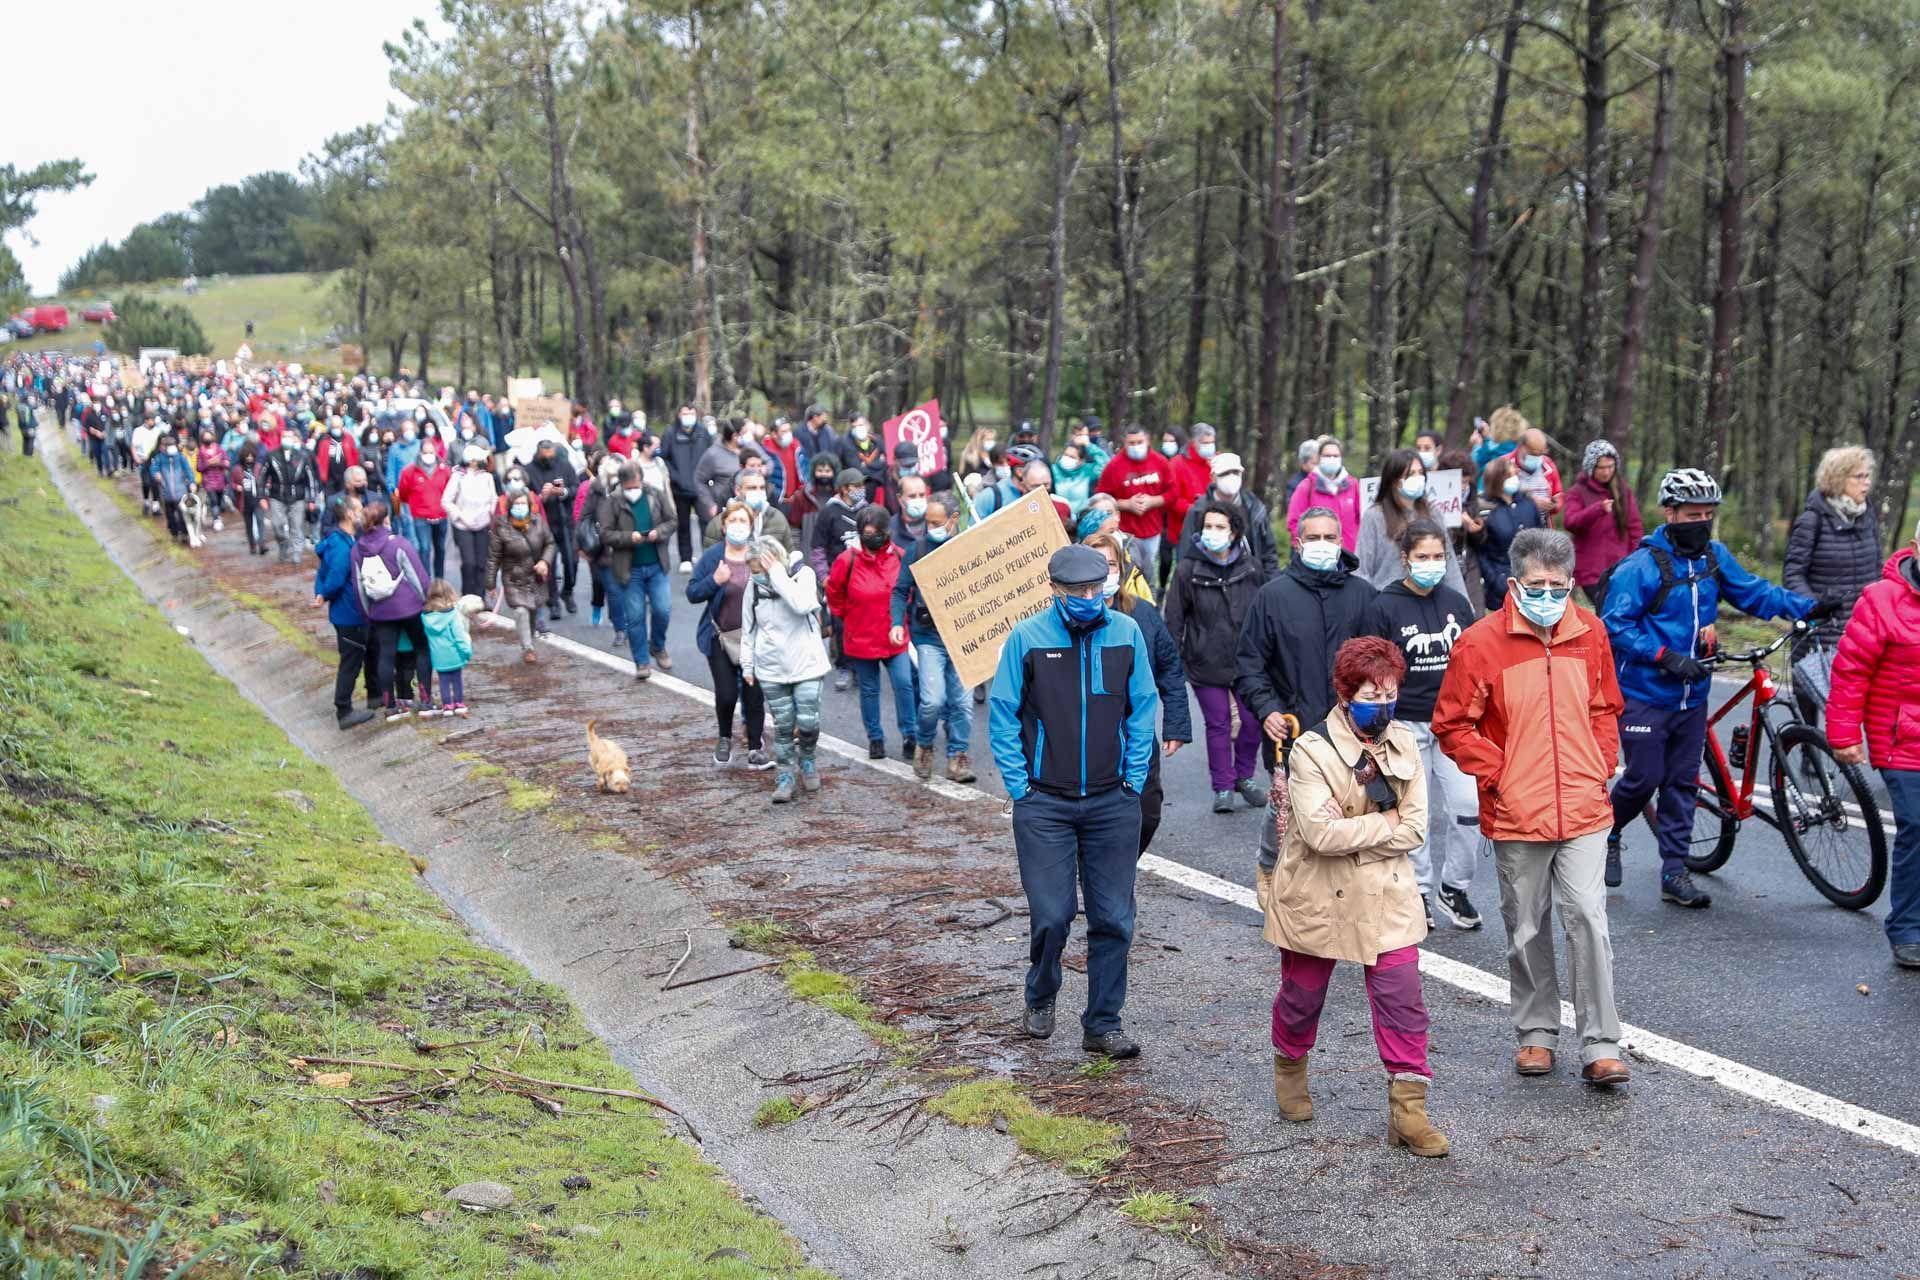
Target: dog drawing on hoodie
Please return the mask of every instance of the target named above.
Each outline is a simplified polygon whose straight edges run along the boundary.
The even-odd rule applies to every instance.
[[[588,720],[587,731],[590,764],[597,776],[597,789],[603,793],[624,794],[629,792],[630,778],[627,755],[621,747],[599,736],[596,731],[597,720]]]

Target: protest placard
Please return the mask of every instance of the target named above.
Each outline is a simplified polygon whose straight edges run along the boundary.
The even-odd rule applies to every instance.
[[[542,395],[511,400],[516,422],[524,426],[537,426],[541,423],[549,421],[564,432],[572,419],[571,401],[565,396],[550,396]]]
[[[1426,499],[1435,518],[1442,522],[1443,527],[1450,529],[1460,527],[1464,498],[1463,472],[1457,468],[1430,473],[1427,478],[1428,485]],[[1380,482],[1378,475],[1361,479],[1361,515],[1376,503]]]
[[[915,582],[964,686],[980,685],[994,673],[1005,639],[1015,624],[1051,605],[1052,591],[1046,568],[1050,557],[1068,541],[1051,501],[1042,494],[1024,496],[989,519],[964,531],[910,567]]]
[[[927,402],[883,423],[883,440],[889,459],[898,441],[904,439],[912,442],[918,451],[917,474],[928,476],[947,468],[946,451],[938,400]]]
[[[366,363],[363,347],[355,344],[341,344],[339,351],[339,365],[344,370],[356,370],[363,369]]]
[[[523,400],[537,398],[545,394],[544,380],[538,377],[529,378],[509,378],[506,382],[508,404]]]

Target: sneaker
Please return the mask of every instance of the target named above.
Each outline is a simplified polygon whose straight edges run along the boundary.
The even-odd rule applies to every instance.
[[[969,756],[963,752],[949,757],[947,763],[947,778],[957,783],[968,784],[975,782],[977,778],[975,771],[971,768]]]
[[[731,761],[733,745],[730,737],[719,737],[717,741],[713,757],[715,765],[726,765]]]
[[[1457,928],[1471,930],[1480,928],[1483,922],[1464,890],[1443,883],[1436,896],[1436,904],[1441,914]]]
[[[1083,1033],[1083,1052],[1104,1054],[1110,1060],[1129,1059],[1139,1055],[1140,1047],[1121,1030],[1117,1028],[1109,1032],[1097,1034]]]
[[[913,741],[907,740],[902,742],[901,753],[901,760],[911,763],[915,761],[916,755],[918,749]]]
[[[216,532],[223,531],[224,527],[223,520],[217,516],[213,523],[213,528]]]
[[[636,665],[634,676],[635,681],[646,681],[650,679],[652,674],[652,669],[648,666],[640,666]]]
[[[1661,884],[1661,900],[1692,909],[1703,909],[1711,906],[1711,895],[1696,886],[1689,873],[1684,871],[1663,878]]]
[[[746,759],[746,764],[749,769],[756,770],[764,770],[772,767],[774,762],[770,754],[763,749],[750,749]]]
[[[771,803],[776,804],[790,803],[795,797],[795,777],[789,773],[782,773],[777,776],[776,786],[771,797]]]
[[[628,647],[627,646],[626,634],[622,631],[615,631],[612,636],[610,647],[616,650]]]
[[[800,767],[800,781],[802,789],[808,793],[818,793],[821,789],[821,781],[817,768],[812,760],[802,760]]]
[[[1022,1022],[1022,1029],[1027,1036],[1037,1039],[1047,1039],[1053,1034],[1055,1023],[1054,1006],[1049,1004],[1041,1007],[1030,1007],[1025,1010]]]
[[[1614,832],[1607,838],[1604,880],[1606,888],[1620,888],[1623,882],[1622,851],[1622,842],[1618,832]]]
[[[1423,911],[1427,932],[1433,933],[1435,926],[1432,903],[1430,895],[1422,892]]]
[[[650,651],[654,664],[664,671],[671,671],[674,665],[673,661],[664,648]]]
[[[850,685],[850,674],[844,669],[836,669],[833,681],[833,686],[836,691],[846,691]]]
[[[684,560],[679,563],[678,572],[682,574],[690,574],[693,566],[690,561]]]
[[[574,615],[577,611],[577,607],[573,597],[563,597],[563,603],[565,611],[568,615]],[[558,616],[557,613],[555,616],[557,621]]]
[[[602,607],[595,606],[590,609],[590,625],[596,627],[600,625],[603,611]]]
[[[394,722],[408,718],[413,715],[413,706],[410,700],[403,699],[396,703],[388,703],[386,717],[387,722]]]
[[[373,712],[365,709],[354,709],[336,717],[339,730],[346,731],[371,721],[374,717]]]
[[[973,700],[977,705],[985,703],[987,696],[987,691],[985,685],[974,686],[972,693]]]
[[[467,705],[463,702],[455,703],[453,709],[453,714],[460,718],[467,718],[469,713]]]
[[[1212,813],[1231,813],[1234,809],[1234,791],[1230,789],[1215,790],[1212,806]]]
[[[1249,808],[1265,809],[1269,802],[1269,793],[1253,777],[1239,780],[1235,785],[1235,789]]]
[[[868,758],[872,760],[883,760],[886,756],[886,749],[885,742],[880,739],[870,740]]]
[[[538,663],[538,658],[536,652],[530,648],[523,651],[523,662],[529,665]]]
[[[922,780],[931,779],[933,768],[933,752],[931,746],[916,747],[912,755],[913,770],[916,777]]]
[[[561,621],[563,616],[561,605],[554,604],[549,606],[549,615],[550,621],[555,622]]]

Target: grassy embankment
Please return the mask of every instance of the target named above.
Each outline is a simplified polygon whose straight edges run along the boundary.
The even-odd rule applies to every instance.
[[[196,1257],[191,1275],[493,1276],[536,1271],[586,1277],[817,1277],[777,1225],[756,1215],[645,1105],[493,1075],[494,1064],[547,1082],[632,1087],[558,992],[476,943],[417,877],[406,852],[382,841],[367,814],[149,609],[57,498],[37,465],[8,458],[0,477],[0,867],[0,1275],[163,1276]],[[482,1216],[442,1199],[454,1185],[484,1178],[513,1188],[514,1207]],[[310,1061],[324,1056],[413,1065],[408,1071]]]

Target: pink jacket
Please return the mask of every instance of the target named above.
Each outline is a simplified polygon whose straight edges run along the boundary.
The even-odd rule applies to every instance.
[[[1911,548],[1903,548],[1886,563],[1881,580],[1866,587],[1841,638],[1832,669],[1832,686],[1826,714],[1828,739],[1835,748],[1859,745],[1864,735],[1872,764],[1880,768],[1920,771],[1920,581],[1915,580],[1920,567]]]
[[[1344,549],[1355,551],[1361,519],[1361,487],[1358,480],[1349,475],[1344,479],[1342,488],[1338,492],[1328,493],[1324,479],[1317,471],[1295,487],[1289,505],[1287,525],[1290,536],[1297,536],[1297,527],[1302,515],[1311,507],[1322,506],[1332,509],[1339,518]]]
[[[1624,488],[1625,532],[1620,531],[1604,504],[1612,493],[1582,475],[1565,493],[1563,519],[1566,531],[1572,536],[1576,553],[1574,580],[1583,587],[1594,587],[1605,572],[1637,548],[1646,532],[1631,488]]]

